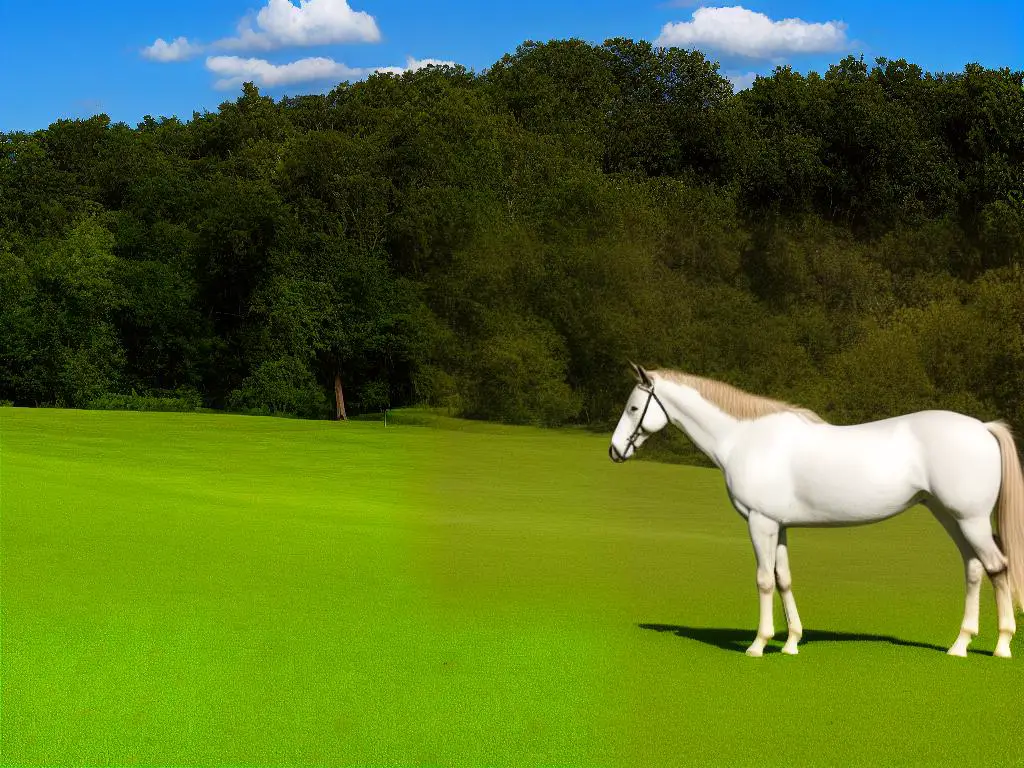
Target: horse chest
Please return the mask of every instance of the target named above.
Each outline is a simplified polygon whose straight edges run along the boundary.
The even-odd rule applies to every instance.
[[[732,453],[724,471],[727,488],[732,498],[740,504],[736,506],[745,518],[745,510],[754,509],[766,514],[788,511],[794,499],[792,477],[783,445],[773,445],[771,450],[760,450],[756,444],[748,443],[736,448]]]

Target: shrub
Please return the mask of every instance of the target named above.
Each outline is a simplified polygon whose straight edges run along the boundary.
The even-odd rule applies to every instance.
[[[553,426],[568,422],[580,412],[581,399],[566,383],[566,355],[563,342],[553,331],[536,322],[513,320],[478,346],[473,362],[474,368],[469,382],[464,415],[473,418],[490,419],[508,423]]]
[[[263,362],[229,397],[229,407],[234,410],[254,414],[277,415],[291,415],[309,418],[324,418],[328,413],[328,402],[325,394],[306,365],[294,357],[285,357],[281,359]]]
[[[94,398],[87,403],[86,408],[94,410],[114,410],[168,412],[189,412],[199,410],[202,406],[202,399],[200,394],[192,388],[181,388],[176,390],[162,393],[137,394],[134,390],[129,394],[105,394]]]
[[[382,380],[370,381],[362,387],[360,392],[361,410],[366,413],[383,411],[390,406],[390,395],[388,383]]]

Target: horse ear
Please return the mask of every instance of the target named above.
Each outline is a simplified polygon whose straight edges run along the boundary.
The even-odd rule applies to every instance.
[[[630,364],[639,381],[642,385],[650,387],[652,383],[648,374],[642,367],[630,361]]]

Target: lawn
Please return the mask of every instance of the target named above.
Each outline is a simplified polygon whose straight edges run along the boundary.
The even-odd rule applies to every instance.
[[[607,460],[607,436],[472,424],[442,419],[336,423],[215,415],[5,409],[0,412],[0,755],[4,765],[741,765],[1020,764],[1024,759],[1024,644],[1015,641],[1013,661],[991,658],[997,627],[990,586],[982,594],[982,633],[966,660],[944,655],[959,630],[963,591],[960,558],[940,527],[921,508],[872,527],[790,533],[794,589],[807,632],[799,657],[743,655],[758,620],[754,560],[743,522],[729,506],[716,470],[633,461],[618,467]],[[784,619],[777,603],[776,626],[783,640]]]

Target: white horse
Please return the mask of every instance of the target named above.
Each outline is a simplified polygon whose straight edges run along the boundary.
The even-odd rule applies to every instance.
[[[773,594],[779,588],[788,626],[788,637],[782,653],[797,654],[802,627],[792,591],[786,539],[787,527],[846,526],[881,521],[920,503],[926,505],[955,541],[965,563],[966,587],[965,612],[959,636],[947,653],[963,657],[979,628],[979,592],[984,570],[994,586],[1000,635],[993,655],[1009,658],[1015,629],[1014,600],[1024,609],[1024,479],[1012,435],[1004,422],[987,423],[950,411],[926,411],[859,425],[831,426],[812,411],[748,393],[718,381],[669,370],[645,370],[633,364],[638,379],[612,437],[608,455],[617,463],[629,459],[649,436],[671,423],[680,429],[723,471],[731,502],[747,522],[757,562],[756,582],[760,598],[760,619],[756,637],[746,654],[759,657],[774,635]],[[989,517],[996,506],[1001,543],[994,538]]]

